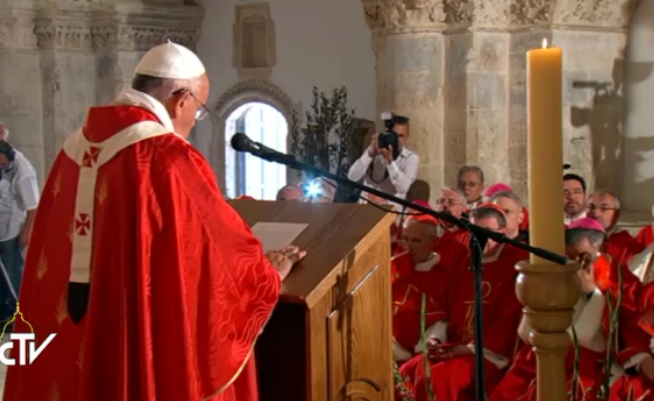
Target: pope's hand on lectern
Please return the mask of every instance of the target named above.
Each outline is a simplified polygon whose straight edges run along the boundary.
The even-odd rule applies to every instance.
[[[300,261],[306,256],[306,252],[301,250],[295,246],[289,246],[279,250],[266,252],[266,256],[274,269],[278,270],[283,280],[287,277],[294,265]]]

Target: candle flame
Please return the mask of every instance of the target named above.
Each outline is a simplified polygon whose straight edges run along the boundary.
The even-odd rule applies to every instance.
[[[548,42],[547,38],[544,38],[542,42],[542,48],[544,49],[548,48]]]

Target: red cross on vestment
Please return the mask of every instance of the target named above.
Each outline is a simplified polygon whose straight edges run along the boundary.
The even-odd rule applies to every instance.
[[[82,236],[86,236],[88,232],[91,228],[91,221],[89,215],[86,213],[80,213],[78,219],[76,219],[75,223],[75,227],[78,234]]]
[[[89,168],[91,167],[97,162],[99,154],[101,149],[100,148],[91,146],[88,151],[85,152],[83,156],[83,166]]]

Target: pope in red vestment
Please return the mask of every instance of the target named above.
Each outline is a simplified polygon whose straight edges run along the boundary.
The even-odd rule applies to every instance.
[[[152,90],[153,96],[132,88],[121,93],[115,105],[91,108],[82,129],[70,136],[56,158],[44,187],[27,256],[19,304],[26,322],[17,319],[13,332],[29,332],[32,326],[39,343],[51,332],[57,336],[31,365],[9,367],[4,399],[10,401],[149,401],[254,400],[258,399],[253,346],[276,304],[284,272],[280,260],[290,271],[290,254],[301,257],[296,250],[282,256],[279,252],[267,254],[279,272],[262,252],[261,245],[238,214],[223,200],[210,165],[185,139],[196,119],[201,119],[209,85],[202,64],[190,50],[170,42],[148,51],[137,68],[133,87]],[[175,91],[166,89],[166,82],[189,85]],[[166,101],[154,97],[154,89],[163,87]]]
[[[515,264],[528,258],[528,253],[510,246],[497,244],[490,240],[484,254],[482,295],[486,382],[487,388],[492,389],[500,380],[505,369],[510,365],[517,341],[517,329],[521,316],[522,307],[516,297],[514,288],[516,275]],[[459,272],[451,284],[447,325],[447,343],[434,344],[432,349],[431,378],[430,385],[437,401],[474,400],[474,286],[473,273],[467,269]],[[423,356],[418,355],[405,364],[399,371],[413,391],[416,401],[428,400],[426,379]],[[502,231],[506,224],[503,210],[491,204],[481,204],[472,213],[474,223],[495,231]]]
[[[612,341],[613,357],[618,365],[630,367],[639,361],[646,349],[642,347],[642,336],[633,330],[637,321],[637,299],[640,288],[639,280],[631,273],[626,265],[614,261],[608,256],[600,256],[593,260],[590,255],[595,255],[601,247],[604,234],[603,228],[598,222],[587,219],[581,219],[572,223],[566,234],[568,258],[579,259],[583,266],[591,266],[580,271],[581,292],[579,301],[575,307],[573,324],[579,345],[579,374],[575,389],[578,393],[578,399],[596,400],[598,391],[604,380],[603,362],[606,354],[607,336],[610,332],[610,319],[606,303],[609,299],[615,309],[620,287],[622,289],[622,301],[620,305],[620,320]],[[522,346],[512,366],[490,397],[489,401],[536,401],[536,356],[530,344]],[[574,349],[571,345],[565,360],[565,369],[569,389],[573,385]],[[524,319],[519,331],[524,343],[528,341],[529,327]]]
[[[444,255],[433,252],[433,244],[437,234],[437,220],[425,215],[412,217],[406,220],[402,233],[407,252],[392,259],[393,317],[394,356],[396,361],[401,362],[408,360],[416,353],[421,352],[424,347],[421,341],[420,322],[422,298],[426,295],[426,309],[425,314],[426,338],[434,338],[444,342],[446,337],[446,323],[449,286],[453,272],[464,269],[468,262],[459,258],[453,258],[452,252]]]

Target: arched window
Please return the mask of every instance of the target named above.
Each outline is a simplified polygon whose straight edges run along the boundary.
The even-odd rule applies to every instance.
[[[278,110],[266,104],[258,102],[249,102],[239,107],[229,115],[226,122],[225,141],[226,193],[229,198],[233,198],[243,195],[253,196],[255,199],[274,200],[278,190],[286,184],[287,176],[286,166],[268,162],[246,153],[235,152],[230,145],[231,137],[238,132],[244,133],[254,141],[259,142],[272,149],[286,153],[288,128],[285,118]]]

